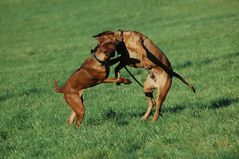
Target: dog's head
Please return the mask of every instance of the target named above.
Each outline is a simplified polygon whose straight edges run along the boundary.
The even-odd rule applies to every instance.
[[[105,61],[110,59],[110,58],[115,56],[116,47],[115,43],[110,42],[106,42],[108,43],[99,44],[97,48],[97,51],[95,52],[99,53],[104,54],[105,58],[104,61],[105,59]]]
[[[109,42],[115,43],[115,45],[117,45],[123,41],[123,37],[121,33],[120,35],[118,32],[107,31],[105,31],[103,32],[93,36],[98,42],[100,44],[106,43]]]
[[[106,43],[114,43],[116,47],[122,42],[123,42],[123,34],[121,33],[123,33],[120,29],[119,32],[105,31],[96,35],[92,36],[98,41],[98,45],[95,48],[91,50],[91,54],[92,53],[96,52],[100,45],[102,45]]]

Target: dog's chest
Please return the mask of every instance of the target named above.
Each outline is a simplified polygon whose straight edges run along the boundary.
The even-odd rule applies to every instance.
[[[94,68],[92,68],[94,69],[90,71],[91,74],[94,79],[103,80],[108,77],[110,71],[109,67],[108,67],[104,65],[102,65],[102,66]]]

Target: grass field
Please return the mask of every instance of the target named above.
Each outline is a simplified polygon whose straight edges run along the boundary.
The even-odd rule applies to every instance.
[[[100,158],[147,158],[232,158],[239,158],[239,0],[171,0],[167,1],[157,0],[144,1],[140,0],[101,1],[39,0],[0,0],[0,139],[0,158],[57,158]],[[115,31],[119,28],[123,29],[140,31],[149,37],[166,53],[175,71],[181,74],[196,87],[197,93],[195,94],[178,80],[174,79],[172,87],[163,106],[163,116],[155,123],[151,122],[152,115],[147,122],[141,121],[141,116],[146,111],[147,107],[143,91],[135,82],[129,86],[122,85],[118,87],[114,84],[102,85],[88,89],[84,94],[86,109],[85,119],[79,129],[73,126],[67,126],[66,121],[70,111],[61,94],[54,93],[53,80],[57,79],[62,86],[72,72],[78,68],[86,58],[90,56],[90,49],[94,47],[97,42],[91,36],[102,31],[109,30]],[[147,74],[146,70],[130,68],[135,77],[143,83]],[[126,71],[122,70],[123,77],[131,78]]]

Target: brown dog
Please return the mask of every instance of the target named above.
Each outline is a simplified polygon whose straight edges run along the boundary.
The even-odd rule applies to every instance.
[[[119,65],[116,67],[115,71],[116,77],[119,77],[119,70],[127,65],[138,68],[145,68],[149,70],[149,74],[144,84],[144,91],[149,105],[147,110],[142,119],[146,120],[148,117],[154,105],[156,104],[156,109],[155,113],[153,117],[153,121],[156,121],[160,115],[161,107],[171,86],[172,81],[172,77],[175,77],[179,79],[184,83],[190,87],[195,94],[195,88],[189,83],[184,80],[178,73],[174,72],[168,59],[162,51],[147,37],[141,33],[134,31],[124,31],[120,30],[116,32],[107,31],[99,34],[92,36],[97,39],[99,44],[101,45],[104,43],[111,42],[118,43],[117,48],[117,52],[121,54],[120,58],[113,59],[114,63],[120,61]],[[158,90],[157,97],[157,105],[155,102],[153,95],[153,91],[155,88]]]
[[[82,120],[84,116],[85,111],[83,101],[83,90],[87,88],[92,87],[101,83],[112,83],[117,82],[127,84],[131,83],[130,80],[122,78],[107,78],[109,74],[110,68],[110,58],[114,56],[114,53],[116,48],[114,43],[110,42],[109,43],[105,43],[99,46],[94,55],[87,59],[85,61],[80,68],[73,73],[62,88],[59,88],[56,79],[54,82],[56,90],[59,93],[64,93],[65,98],[66,102],[70,105],[72,109],[72,113],[68,119],[68,123],[71,124],[74,120],[76,116],[76,122],[77,126],[79,127]]]

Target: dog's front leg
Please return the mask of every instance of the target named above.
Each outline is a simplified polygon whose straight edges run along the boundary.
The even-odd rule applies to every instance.
[[[118,83],[129,84],[132,82],[128,79],[122,78],[107,78],[102,82],[105,83]]]
[[[115,71],[115,76],[116,78],[120,78],[121,77],[120,72],[120,71],[124,66],[125,68],[125,64],[121,62],[120,61],[119,65],[117,65],[114,71]],[[117,85],[120,85],[120,82],[116,82]]]
[[[110,65],[108,66],[111,66],[115,64],[121,60],[121,57],[119,57],[109,60],[108,64]]]
[[[115,72],[115,78],[120,78],[120,74],[119,70],[122,69],[122,63],[120,63],[117,67],[116,65]],[[112,59],[108,62],[109,66],[111,66],[115,64],[120,61],[121,61],[121,57],[117,57],[117,58]]]
[[[116,66],[115,71],[115,76],[116,78],[120,78],[120,70],[126,65],[124,63],[120,62],[119,65]]]

